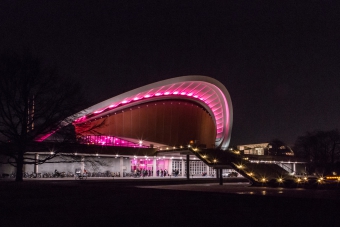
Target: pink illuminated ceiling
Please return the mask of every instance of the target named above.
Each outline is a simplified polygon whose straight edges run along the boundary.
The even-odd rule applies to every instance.
[[[122,94],[97,104],[85,110],[85,115],[83,111],[80,117],[73,122],[76,124],[83,123],[87,121],[92,120],[105,115],[119,111],[126,108],[153,101],[168,99],[179,99],[190,100],[198,103],[204,107],[212,116],[216,127],[216,135],[215,146],[225,150],[229,146],[232,123],[232,103],[227,89],[218,81],[212,78],[204,76],[184,76],[161,81],[147,85]]]

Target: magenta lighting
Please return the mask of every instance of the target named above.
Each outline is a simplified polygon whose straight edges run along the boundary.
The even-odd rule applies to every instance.
[[[134,147],[147,148],[147,146],[145,146],[140,143],[134,143],[127,140],[124,140],[120,138],[111,136],[105,136],[87,135],[89,136],[84,136],[81,141],[82,143],[89,144],[107,146],[115,146],[130,147]]]
[[[184,76],[165,80],[150,84],[133,90],[114,97],[97,104],[83,111],[78,114],[79,117],[73,123],[77,124],[92,120],[120,111],[122,111],[127,108],[154,101],[163,100],[189,100],[200,104],[212,116],[216,129],[215,147],[224,150],[228,148],[230,141],[231,132],[233,117],[232,104],[230,96],[224,85],[218,81],[210,77],[204,76]]]

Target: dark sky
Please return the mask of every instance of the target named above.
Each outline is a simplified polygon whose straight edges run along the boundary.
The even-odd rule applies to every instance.
[[[188,75],[204,75],[212,77],[222,82],[230,92],[234,110],[234,121],[231,144],[240,144],[266,142],[276,138],[280,139],[292,145],[298,136],[303,135],[308,131],[340,128],[339,116],[340,112],[340,10],[335,1],[256,1],[190,1],[69,1],[28,1],[2,0],[0,4],[0,50],[13,49],[18,51],[28,47],[48,64],[57,66],[59,70],[82,81],[88,92],[92,104],[146,84],[173,77]]]

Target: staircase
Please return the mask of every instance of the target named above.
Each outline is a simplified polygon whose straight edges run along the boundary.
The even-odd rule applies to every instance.
[[[194,149],[189,150],[198,158],[206,164],[211,167],[220,168],[224,168],[222,167],[228,165],[230,166],[247,179],[254,185],[261,185],[269,183],[275,184],[276,183],[287,181],[288,180],[293,181],[297,180],[293,176],[289,175],[289,172],[279,166],[275,164],[251,163],[245,158],[241,155],[236,154],[229,151],[225,151],[212,149],[200,149],[202,150]]]

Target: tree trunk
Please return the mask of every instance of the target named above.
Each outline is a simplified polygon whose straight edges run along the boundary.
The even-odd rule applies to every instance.
[[[22,182],[23,180],[23,163],[24,159],[23,154],[19,153],[17,160],[17,164],[16,179],[17,182]]]

